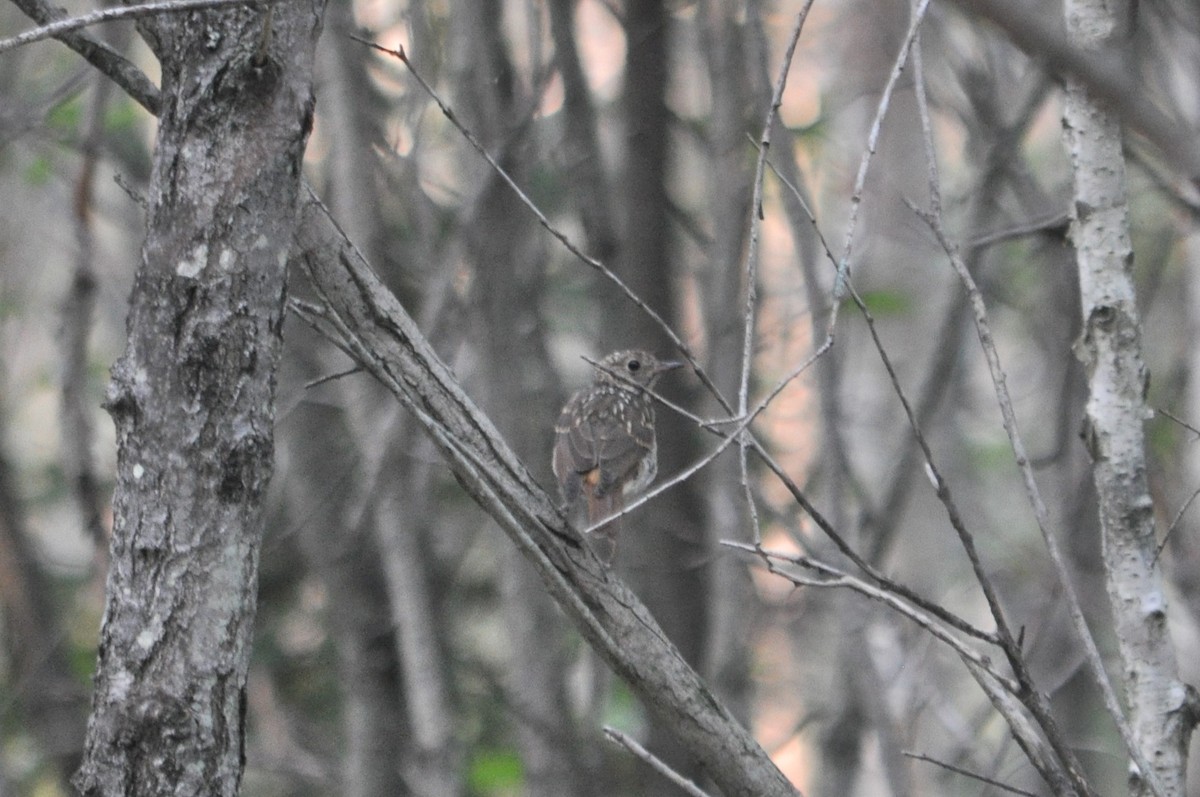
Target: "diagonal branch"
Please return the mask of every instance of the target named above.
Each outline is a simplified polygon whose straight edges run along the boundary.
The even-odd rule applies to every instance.
[[[725,794],[734,797],[793,797],[797,792],[746,730],[714,696],[666,638],[640,600],[596,559],[564,516],[458,384],[398,301],[382,284],[318,201],[305,204],[298,227],[298,260],[327,310],[322,323],[384,387],[391,391],[430,436],[465,489],[496,521],[537,571],[552,596],[596,651],[674,731]]]
[[[780,576],[795,585],[831,588],[847,588],[886,605],[919,625],[954,651],[995,708],[1005,719],[1015,739],[1033,765],[1058,794],[1073,794],[1071,775],[1060,765],[1053,744],[1047,745],[1043,735],[1032,722],[1020,699],[1024,691],[1022,684],[997,672],[989,660],[963,643],[922,610],[911,605],[891,591],[878,588],[838,569],[808,557],[776,552],[735,542],[725,542],[728,546],[757,554],[770,573]],[[780,568],[774,560],[792,563],[818,573],[818,577],[806,577]]]
[[[611,741],[623,747],[638,758],[644,761],[667,779],[678,786],[691,797],[709,797],[706,793],[689,780],[678,773],[660,759],[652,754],[634,739],[628,735],[614,728],[606,727],[602,730]]]
[[[841,253],[836,262],[836,276],[833,291],[833,302],[828,324],[828,333],[831,337],[837,320],[839,307],[849,288],[849,267],[861,204],[865,188],[866,179],[872,158],[875,153],[883,121],[887,114],[891,98],[905,67],[909,55],[931,0],[920,0],[913,11],[909,27],[888,79],[881,94],[856,175]]]

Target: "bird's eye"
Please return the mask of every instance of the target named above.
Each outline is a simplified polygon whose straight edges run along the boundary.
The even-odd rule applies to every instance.
[[[641,364],[639,360],[635,359],[628,360],[627,366],[628,370],[635,373],[641,368]]]

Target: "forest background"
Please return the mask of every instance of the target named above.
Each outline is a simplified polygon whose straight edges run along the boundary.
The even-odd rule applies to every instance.
[[[0,19],[0,794],[429,795],[814,794],[1200,794],[1189,750],[1198,708],[1200,431],[1199,308],[1200,11],[1194,3],[867,2],[279,0],[271,5],[209,0],[19,45],[8,37],[66,15],[40,0],[13,0]],[[632,345],[689,363],[659,384],[659,485],[627,518],[615,568],[600,566],[561,513],[548,458],[558,409],[605,352]]]

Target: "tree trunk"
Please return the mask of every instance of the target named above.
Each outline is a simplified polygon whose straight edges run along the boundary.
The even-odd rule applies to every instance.
[[[630,3],[625,20],[628,48],[622,100],[625,146],[619,204],[622,214],[622,242],[617,263],[620,275],[635,293],[676,327],[676,303],[667,184],[670,168],[670,110],[666,102],[670,74],[671,16],[663,0]],[[629,580],[688,663],[699,665],[705,651],[706,605],[704,597],[707,572],[701,498],[692,480],[662,495],[644,511],[631,516],[623,529],[621,562],[630,563]],[[610,320],[600,332],[607,349],[642,347],[669,356],[668,339],[646,315],[621,298],[615,324]],[[657,412],[659,474],[665,478],[694,460],[691,423],[668,411]],[[686,777],[694,777],[698,769],[669,728],[656,720],[649,725],[648,748]],[[680,793],[647,768],[643,790],[667,794]],[[664,379],[661,389],[665,396],[678,396],[679,380]]]
[[[117,428],[118,466],[111,562],[91,717],[77,786],[84,795],[237,794],[244,764],[245,684],[255,612],[262,498],[272,470],[275,379],[279,357],[287,256],[292,245],[301,162],[313,111],[312,62],[323,3],[307,3],[151,18],[140,27],[163,66],[158,141],[149,196],[147,235],[132,295],[126,351],[114,367],[107,405]]]
[[[1120,123],[1077,79],[1068,80],[1064,116],[1065,135],[1074,171],[1074,208],[1071,230],[1079,268],[1083,329],[1077,350],[1086,368],[1089,385],[1084,437],[1093,462],[1093,478],[1097,489],[1107,583],[1135,741],[1155,768],[1164,795],[1184,794],[1187,749],[1194,721],[1195,693],[1178,679],[1174,649],[1167,628],[1167,599],[1157,561],[1153,506],[1146,477],[1144,428],[1148,379],[1141,348],[1141,332],[1132,273],[1133,263]],[[1120,40],[1125,4],[1091,0],[1069,0],[1065,5],[1068,34],[1077,46],[1095,50]],[[1130,794],[1143,795],[1151,792],[1135,770],[1130,776]]]

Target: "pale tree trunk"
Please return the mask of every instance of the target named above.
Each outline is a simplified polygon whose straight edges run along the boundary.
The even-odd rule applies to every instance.
[[[1146,403],[1147,373],[1141,351],[1141,334],[1134,284],[1121,128],[1117,117],[1093,98],[1077,79],[1068,82],[1064,116],[1065,137],[1074,169],[1073,237],[1079,272],[1083,327],[1078,352],[1086,368],[1089,385],[1084,437],[1093,461],[1093,478],[1098,492],[1103,555],[1128,707],[1135,740],[1153,766],[1165,795],[1184,794],[1187,749],[1194,721],[1194,692],[1178,679],[1174,649],[1167,627],[1167,599],[1157,562],[1153,507],[1146,477],[1144,423],[1148,415]],[[1097,49],[1119,43],[1128,8],[1124,4],[1093,0],[1069,0],[1065,5],[1068,33],[1077,47]],[[1144,780],[1134,772],[1129,785],[1132,795],[1150,794]]]
[[[272,468],[275,380],[279,357],[287,256],[292,245],[301,162],[313,111],[312,60],[323,3],[311,1],[272,7],[157,17],[141,25],[163,69],[158,138],[148,202],[147,235],[131,301],[126,351],[114,367],[107,405],[117,428],[118,465],[111,561],[91,717],[77,786],[84,795],[237,794],[244,764],[245,685],[255,612],[262,501]]]

